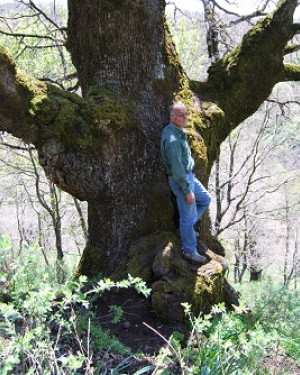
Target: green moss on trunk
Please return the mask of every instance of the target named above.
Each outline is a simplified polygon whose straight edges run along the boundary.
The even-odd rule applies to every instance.
[[[97,246],[93,246],[88,243],[84,250],[78,266],[74,274],[74,279],[81,275],[85,275],[89,277],[96,277],[100,275],[105,273],[106,267],[106,260],[102,253]],[[92,274],[91,270],[94,270]],[[94,266],[97,265],[97,267]]]

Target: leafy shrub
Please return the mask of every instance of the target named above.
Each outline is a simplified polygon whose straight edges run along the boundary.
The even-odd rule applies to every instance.
[[[247,300],[247,304],[251,310],[253,315],[253,319],[258,322],[263,327],[264,331],[277,340],[277,345],[291,357],[300,362],[300,323],[299,319],[300,313],[300,289],[291,290],[285,287],[281,284],[268,280],[260,283],[252,283],[240,286],[240,290]]]
[[[268,362],[273,363],[280,361],[287,362],[288,366],[299,365],[300,336],[299,331],[299,309],[300,305],[299,290],[288,290],[279,284],[263,283],[256,283],[244,284],[241,291],[247,298],[247,304],[241,300],[241,307],[237,307],[228,313],[222,304],[214,307],[210,314],[194,317],[188,304],[183,304],[190,323],[191,333],[188,341],[184,342],[182,335],[175,331],[166,348],[162,349],[157,359],[158,363],[154,372],[156,374],[170,375],[174,373],[204,375],[234,374],[236,375],[269,374]]]
[[[7,291],[12,295],[12,302],[0,304],[0,337],[4,337],[10,344],[6,346],[1,343],[0,366],[0,375],[13,374],[75,374],[80,368],[84,368],[87,374],[92,374],[98,366],[98,374],[102,365],[93,363],[93,353],[98,352],[112,351],[125,357],[116,368],[115,375],[128,365],[126,358],[131,358],[130,350],[123,345],[107,330],[103,330],[100,325],[93,321],[93,312],[89,311],[90,303],[105,292],[114,289],[134,287],[139,292],[149,296],[150,291],[141,279],[129,276],[127,280],[116,282],[106,279],[101,279],[87,287],[87,277],[80,277],[78,281],[69,279],[64,285],[57,282],[51,275],[51,269],[40,266],[35,247],[28,247],[24,257],[10,260],[10,268],[6,267],[1,263],[0,268],[8,272],[2,272],[1,277],[5,278]],[[3,240],[0,255],[0,261],[6,260],[10,249],[9,240]],[[116,306],[110,306],[113,313],[113,321],[117,324],[122,314],[121,309]]]

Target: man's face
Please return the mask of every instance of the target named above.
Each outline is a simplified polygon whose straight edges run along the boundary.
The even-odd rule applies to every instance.
[[[187,119],[188,115],[186,108],[183,106],[178,107],[174,106],[172,113],[170,117],[171,122],[180,128],[184,128],[185,127],[187,123]]]

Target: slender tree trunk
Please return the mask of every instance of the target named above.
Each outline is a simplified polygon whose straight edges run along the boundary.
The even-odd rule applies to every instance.
[[[238,238],[235,242],[234,249],[235,262],[234,265],[234,283],[237,283],[239,279],[240,269],[240,243]]]
[[[240,271],[239,274],[239,283],[242,283],[242,280],[247,269],[247,258],[245,250],[243,250],[241,257],[242,260],[241,265]]]
[[[261,277],[262,270],[258,270],[258,271],[255,269],[250,268],[250,282],[254,281],[258,281],[262,278]]]
[[[18,256],[21,256],[23,250],[24,240],[24,229],[21,222],[21,219],[20,214],[21,216],[20,210],[20,206],[18,201],[18,197],[17,195],[16,205],[17,223],[18,230],[19,234],[19,245]]]
[[[38,220],[38,243],[43,255],[45,262],[46,265],[49,266],[49,262],[45,251],[45,248],[42,241],[43,234],[42,233],[42,222],[41,215],[37,210],[36,212]]]
[[[283,273],[284,283],[285,287],[287,287],[289,282],[288,277],[289,270],[288,270],[290,259],[290,250],[291,232],[290,211],[288,198],[286,189],[286,185],[284,186],[285,204],[285,213],[286,233],[285,242],[284,263],[284,268]]]
[[[83,215],[82,209],[79,202],[78,201],[74,196],[73,198],[74,204],[77,212],[78,212],[79,219],[83,234],[84,237],[87,241],[88,235],[88,230],[85,218],[84,217],[84,213]]]
[[[214,224],[216,235],[219,231],[222,218],[222,200],[220,184],[220,159],[218,154],[215,164],[215,177],[216,197],[216,211],[215,226]]]
[[[247,269],[247,259],[248,261],[247,252],[248,243],[247,245],[248,238],[247,229],[247,222],[245,222],[244,237],[243,242],[243,246],[240,255],[240,260],[241,266],[239,274],[239,283],[241,283],[245,273]]]
[[[55,236],[55,241],[57,254],[57,258],[58,260],[62,260],[64,256],[63,250],[62,237],[62,230],[61,219],[60,208],[59,199],[57,194],[57,190],[56,186],[52,183],[49,183],[50,196],[51,206],[51,212],[50,212],[53,224]]]

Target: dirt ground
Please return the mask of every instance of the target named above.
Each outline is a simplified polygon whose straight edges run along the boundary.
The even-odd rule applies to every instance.
[[[132,349],[133,352],[141,351],[147,355],[152,355],[159,351],[161,347],[166,345],[166,342],[171,336],[174,331],[178,331],[188,338],[189,330],[187,326],[181,323],[173,324],[168,324],[161,322],[154,312],[150,307],[150,301],[134,291],[123,290],[115,294],[110,294],[104,297],[98,307],[99,318],[102,328],[110,330],[112,334],[118,338],[123,344]],[[119,324],[112,324],[112,316],[109,312],[109,308],[112,304],[122,307],[123,313]]]

